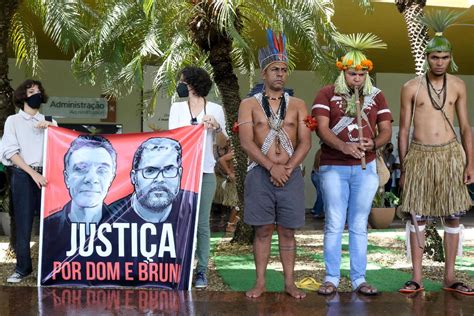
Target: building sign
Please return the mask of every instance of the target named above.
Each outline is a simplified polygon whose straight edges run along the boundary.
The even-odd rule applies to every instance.
[[[42,112],[44,115],[48,115],[59,118],[86,118],[105,119],[108,115],[108,109],[107,100],[104,98],[93,98],[71,97],[56,97],[54,96],[49,98],[48,102],[42,106]]]

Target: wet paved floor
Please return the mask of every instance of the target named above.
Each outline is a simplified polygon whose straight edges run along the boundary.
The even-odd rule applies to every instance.
[[[331,297],[323,297],[311,292],[304,300],[296,300],[283,293],[265,293],[260,299],[247,299],[243,292],[220,292],[198,291],[183,292],[143,289],[122,289],[58,288],[10,287],[0,287],[0,316],[19,315],[141,315],[165,314],[170,315],[281,315],[444,315],[474,315],[474,297],[469,297],[454,293],[442,292],[420,293],[411,297],[397,293],[383,293],[374,297],[362,297],[353,293],[341,293]]]

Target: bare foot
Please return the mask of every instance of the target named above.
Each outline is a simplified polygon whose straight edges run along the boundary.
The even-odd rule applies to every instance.
[[[246,296],[250,298],[257,298],[259,297],[266,291],[265,286],[261,286],[257,285],[255,287],[250,290],[246,292]]]
[[[285,292],[291,296],[297,299],[304,299],[302,298],[306,297],[306,293],[300,290],[293,284],[292,285],[286,286],[285,287]]]

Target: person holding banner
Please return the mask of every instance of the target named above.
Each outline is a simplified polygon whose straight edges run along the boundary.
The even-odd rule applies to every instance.
[[[244,222],[254,227],[254,254],[257,280],[254,287],[246,293],[247,297],[258,298],[265,290],[265,273],[269,258],[272,235],[276,225],[278,236],[280,253],[285,279],[285,292],[298,299],[305,298],[305,293],[297,289],[294,283],[294,264],[296,252],[295,229],[304,225],[305,216],[304,197],[304,181],[300,166],[311,145],[311,130],[305,126],[304,121],[308,114],[306,106],[302,100],[290,96],[284,89],[288,73],[288,58],[286,48],[286,37],[282,34],[278,35],[269,30],[267,32],[269,46],[259,50],[259,61],[264,85],[263,91],[245,99],[240,103],[238,120],[240,141],[243,149],[249,157],[250,163],[245,181],[245,197]]]
[[[13,207],[13,215],[16,220],[16,240],[15,249],[17,260],[15,271],[6,281],[10,283],[16,283],[20,282],[33,271],[30,250],[30,243],[32,227],[35,212],[39,212],[41,201],[41,188],[47,185],[47,179],[42,175],[43,157],[43,149],[45,129],[49,126],[57,126],[57,122],[46,120],[44,115],[39,112],[40,105],[46,102],[48,98],[40,81],[29,79],[21,84],[14,92],[14,103],[20,109],[17,114],[9,116],[5,123],[1,154],[2,163],[9,168],[11,188],[11,196]]]
[[[325,211],[324,253],[326,273],[326,277],[318,292],[324,295],[336,293],[340,278],[342,235],[347,218],[349,232],[350,274],[353,290],[364,295],[377,295],[377,289],[367,283],[365,279],[367,260],[367,224],[373,198],[379,185],[376,169],[376,150],[386,144],[391,139],[391,126],[392,116],[382,91],[372,85],[369,74],[374,64],[363,54],[363,49],[387,47],[373,34],[354,34],[348,35],[336,34],[335,39],[349,50],[336,65],[341,72],[334,85],[323,87],[316,96],[311,112],[317,119],[318,126],[317,133],[322,141],[319,176]],[[359,125],[357,115],[357,107],[360,109]]]
[[[197,237],[197,253],[198,261],[196,271],[195,288],[205,288],[209,285],[206,277],[210,250],[210,212],[216,188],[216,178],[214,173],[214,169],[216,162],[213,151],[213,145],[216,140],[223,142],[227,138],[224,112],[221,106],[215,103],[206,101],[206,98],[211,88],[212,84],[210,76],[204,69],[192,66],[187,66],[181,72],[180,79],[176,89],[179,97],[183,98],[187,98],[187,101],[172,103],[169,118],[169,129],[174,129],[179,127],[203,123],[207,129],[207,135],[205,143],[205,147],[201,191],[201,196],[199,208],[198,228]]]

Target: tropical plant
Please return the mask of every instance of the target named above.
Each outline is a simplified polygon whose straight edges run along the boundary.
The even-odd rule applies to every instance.
[[[15,54],[17,65],[26,64],[28,72],[33,76],[37,76],[40,65],[38,56],[37,35],[38,30],[34,28],[31,19],[38,19],[43,28],[43,32],[51,38],[55,44],[65,52],[80,46],[85,39],[86,33],[80,22],[79,7],[83,4],[75,0],[65,1],[31,0],[26,1],[16,0],[2,0],[0,4],[0,135],[3,135],[4,125],[7,117],[15,112],[13,101],[13,90],[10,84],[8,58],[9,49],[12,49]],[[11,245],[15,244],[15,219],[12,215],[11,220],[10,250],[14,250]]]
[[[423,9],[426,4],[426,0],[396,0],[395,3],[399,11],[403,15],[407,28],[411,50],[415,63],[415,71],[416,75],[420,75],[424,73],[423,66],[425,59],[425,55],[424,51],[428,42],[427,27],[420,23],[420,17],[423,17]]]
[[[392,192],[389,192],[385,191],[383,187],[379,187],[379,188],[373,199],[372,206],[374,208],[385,208],[388,203],[389,207],[394,207],[398,206],[400,201],[399,197]]]

